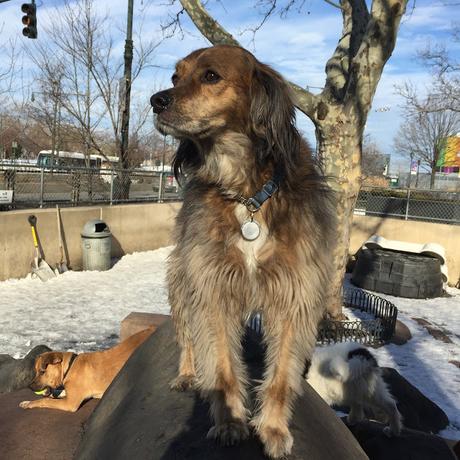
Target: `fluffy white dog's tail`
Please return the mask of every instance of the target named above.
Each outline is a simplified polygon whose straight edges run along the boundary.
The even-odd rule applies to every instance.
[[[378,365],[374,356],[364,347],[359,347],[351,350],[344,354],[339,354],[331,358],[329,362],[329,371],[336,379],[342,382],[357,380],[367,377],[378,369]]]

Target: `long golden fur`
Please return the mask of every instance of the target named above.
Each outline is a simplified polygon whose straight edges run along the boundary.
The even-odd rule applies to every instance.
[[[251,425],[262,441],[268,456],[278,458],[291,452],[293,440],[288,427],[294,398],[300,391],[304,364],[314,348],[317,325],[325,308],[324,301],[331,269],[331,249],[335,228],[332,196],[309,149],[295,127],[295,112],[289,87],[279,74],[242,48],[222,45],[195,51],[177,64],[172,88],[153,95],[150,100],[157,115],[156,126],[163,133],[172,135],[181,141],[173,163],[176,174],[185,176],[184,201],[176,223],[176,245],[170,256],[168,266],[169,297],[178,340],[182,348],[178,377],[172,384],[174,388],[183,389],[195,384],[210,401],[215,424],[208,434],[226,444],[233,444],[248,436]],[[242,359],[241,339],[248,314],[256,310],[263,313],[264,339],[267,345],[265,378],[258,389],[258,405],[251,417],[247,405],[247,374]],[[261,226],[261,234],[254,242],[243,239],[240,227],[250,213],[238,200],[238,196],[251,197],[273,176],[275,169],[283,172],[279,189],[254,216]]]

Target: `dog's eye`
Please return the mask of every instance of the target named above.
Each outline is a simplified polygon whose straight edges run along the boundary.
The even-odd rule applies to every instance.
[[[221,78],[217,73],[211,70],[207,70],[204,75],[203,77],[203,81],[207,83],[214,83],[218,82]]]
[[[174,74],[171,78],[171,79],[173,86],[177,86],[176,85],[178,81],[178,79],[179,79],[177,74]]]

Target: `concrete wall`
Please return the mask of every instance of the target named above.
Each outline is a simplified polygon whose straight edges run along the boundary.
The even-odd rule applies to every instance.
[[[448,277],[449,284],[455,285],[460,278],[460,226],[443,224],[394,219],[355,215],[351,234],[350,253],[352,254],[356,253],[365,241],[373,234],[377,234],[387,239],[397,240],[415,243],[427,243],[431,242],[440,244],[446,249],[446,260],[448,271]]]
[[[84,225],[88,220],[100,218],[108,224],[113,235],[112,255],[116,257],[128,253],[154,249],[171,244],[171,232],[180,203],[149,203],[111,206],[91,207],[61,208],[61,214],[68,265],[74,269],[80,269],[82,262],[80,245],[81,241],[80,233]],[[23,277],[29,274],[34,255],[34,250],[30,227],[27,218],[31,213],[37,216],[37,230],[46,261],[53,267],[60,259],[58,241],[58,233],[56,209],[36,209],[32,210],[0,212],[0,280]]]
[[[101,218],[109,225],[113,235],[113,256],[117,257],[127,253],[150,250],[171,244],[171,232],[176,214],[181,205],[180,203],[150,203],[113,206],[66,208],[61,209],[66,251],[69,264],[73,269],[81,268],[80,232],[84,224],[90,219]],[[34,253],[30,229],[27,219],[28,215],[35,214],[38,220],[38,231],[41,243],[45,253],[45,258],[51,266],[59,261],[56,209],[37,209],[35,210],[0,212],[0,280],[24,277],[30,272],[30,265],[33,259]],[[418,243],[437,242],[445,247],[450,284],[455,284],[460,277],[460,226],[381,218],[355,215],[351,237],[350,253],[355,253],[372,234],[376,233],[386,238]]]

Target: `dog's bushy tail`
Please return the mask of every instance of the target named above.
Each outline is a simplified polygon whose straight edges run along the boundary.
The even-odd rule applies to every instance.
[[[349,364],[350,374],[349,379],[354,380],[368,375],[374,372],[378,368],[378,364],[375,357],[373,355],[369,350],[363,347],[361,347],[350,351],[347,356]]]
[[[374,356],[365,347],[361,347],[350,350],[346,356],[336,356],[332,358],[329,365],[331,373],[338,379],[343,382],[361,379],[376,371],[378,367],[378,364]]]

